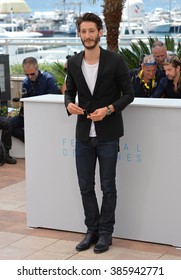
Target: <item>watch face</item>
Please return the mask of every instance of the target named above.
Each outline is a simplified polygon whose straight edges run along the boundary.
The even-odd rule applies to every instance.
[[[107,115],[111,115],[112,112],[109,106],[107,108]]]

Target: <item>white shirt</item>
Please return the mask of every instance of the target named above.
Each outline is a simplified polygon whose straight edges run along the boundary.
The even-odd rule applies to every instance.
[[[83,60],[82,65],[82,71],[87,84],[92,95],[94,90],[94,89],[97,78],[98,68],[99,63],[93,64],[89,64],[84,61],[86,60]],[[89,136],[92,137],[96,137],[95,125],[93,121],[91,124],[91,126]]]

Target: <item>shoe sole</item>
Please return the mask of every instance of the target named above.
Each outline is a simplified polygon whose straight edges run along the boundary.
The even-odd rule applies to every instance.
[[[98,254],[103,253],[109,250],[109,247],[103,250],[95,250],[94,248],[94,253]]]
[[[79,252],[81,251],[85,251],[89,249],[90,249],[91,245],[90,246],[82,249],[77,248],[75,249]]]
[[[101,250],[97,249],[97,251],[94,247],[94,253],[98,254],[101,253],[105,252],[109,250],[109,247],[103,250]],[[112,244],[112,242],[111,242],[109,246],[113,245]]]
[[[84,251],[90,249],[91,246],[96,244],[98,240],[97,241],[95,240],[96,241],[90,242],[92,243],[88,246],[84,248],[76,248],[78,247],[74,248],[78,251]]]

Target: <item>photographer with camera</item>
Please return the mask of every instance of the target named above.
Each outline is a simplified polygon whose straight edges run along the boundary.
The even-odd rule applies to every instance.
[[[26,78],[23,80],[22,85],[22,94],[22,98],[48,94],[60,94],[60,91],[57,84],[55,79],[52,74],[46,71],[43,72],[39,70],[38,65],[36,58],[32,57],[28,57],[23,60],[22,67],[23,67]],[[14,117],[11,119],[12,131],[12,135],[17,138],[24,142],[24,124],[23,103],[19,114],[19,115]],[[20,101],[15,99],[12,101]]]

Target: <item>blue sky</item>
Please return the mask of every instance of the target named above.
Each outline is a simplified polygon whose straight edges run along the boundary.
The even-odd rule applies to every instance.
[[[25,0],[33,11],[48,11],[53,10],[58,6],[63,9],[63,1],[59,0],[45,0],[47,1],[41,0]],[[147,11],[153,10],[154,8],[159,7],[166,9],[169,9],[169,2],[171,1],[172,7],[177,7],[181,8],[181,0],[147,0],[143,0],[144,6],[144,10]],[[82,11],[91,11],[96,12],[96,10],[99,14],[102,10],[101,4],[102,5],[104,1],[102,0],[97,0],[97,4],[95,5],[90,5],[88,0],[67,0],[64,2],[71,3],[82,3]],[[70,8],[68,9],[72,9],[77,6],[78,8],[78,5],[68,5],[66,6]]]

